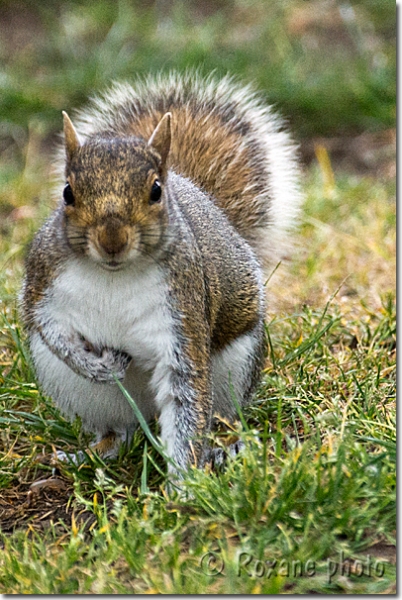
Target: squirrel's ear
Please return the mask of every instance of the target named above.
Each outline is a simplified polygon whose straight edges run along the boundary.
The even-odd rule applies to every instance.
[[[171,137],[171,113],[167,112],[162,118],[155,129],[148,142],[148,144],[157,150],[161,156],[162,160],[162,164],[164,164],[167,158],[170,149]]]
[[[81,144],[77,133],[67,113],[63,111],[64,131],[65,146],[67,158],[70,160],[75,152],[81,147]]]

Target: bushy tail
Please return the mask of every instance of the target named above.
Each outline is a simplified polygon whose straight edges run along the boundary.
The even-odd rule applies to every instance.
[[[241,235],[248,240],[268,270],[286,253],[289,230],[294,222],[300,204],[299,173],[295,148],[281,121],[261,100],[250,86],[241,86],[228,76],[221,79],[203,78],[193,73],[171,73],[141,80],[133,85],[117,84],[101,97],[94,99],[91,106],[78,115],[77,130],[83,137],[106,131],[116,136],[137,135],[148,139],[162,116],[167,111],[172,112],[172,142],[168,167],[188,178],[212,195]]]

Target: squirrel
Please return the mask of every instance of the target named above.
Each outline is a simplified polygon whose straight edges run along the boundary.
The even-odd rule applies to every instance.
[[[65,177],[57,208],[35,236],[26,261],[26,272],[21,295],[22,315],[39,384],[69,418],[81,417],[83,427],[97,435],[96,450],[105,457],[115,456],[122,441],[129,441],[138,423],[132,409],[117,385],[115,376],[122,382],[148,421],[157,414],[166,451],[180,471],[186,471],[191,465],[202,467],[207,457],[206,440],[217,414],[229,420],[236,416],[235,397],[242,408],[251,400],[261,376],[266,350],[264,323],[266,308],[264,278],[282,256],[300,205],[299,172],[296,147],[282,122],[249,85],[243,86],[229,76],[219,79],[172,72],[129,84],[116,84],[78,113],[74,124],[64,112],[64,144],[59,154],[58,174]]]

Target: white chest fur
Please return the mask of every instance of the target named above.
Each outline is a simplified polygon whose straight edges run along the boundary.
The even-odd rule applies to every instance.
[[[42,308],[68,332],[76,331],[96,347],[109,347],[125,351],[146,369],[152,369],[168,351],[171,344],[171,320],[166,301],[166,284],[161,271],[155,263],[141,270],[132,267],[121,271],[113,272],[103,270],[89,261],[77,261],[71,262],[55,281]]]

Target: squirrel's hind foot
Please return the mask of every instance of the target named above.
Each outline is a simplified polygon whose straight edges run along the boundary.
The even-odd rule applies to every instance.
[[[84,463],[87,459],[88,455],[97,454],[100,458],[105,459],[114,458],[118,455],[120,446],[122,442],[122,438],[112,431],[103,437],[96,443],[90,446],[86,452],[81,450],[73,453],[68,453],[63,451],[57,450],[53,456],[53,463],[62,462],[70,463],[71,462],[77,466]]]
[[[244,442],[241,439],[235,442],[224,448],[208,448],[206,452],[205,463],[209,463],[212,470],[216,471],[224,469],[227,462],[228,458],[234,458],[244,450],[245,446]]]

